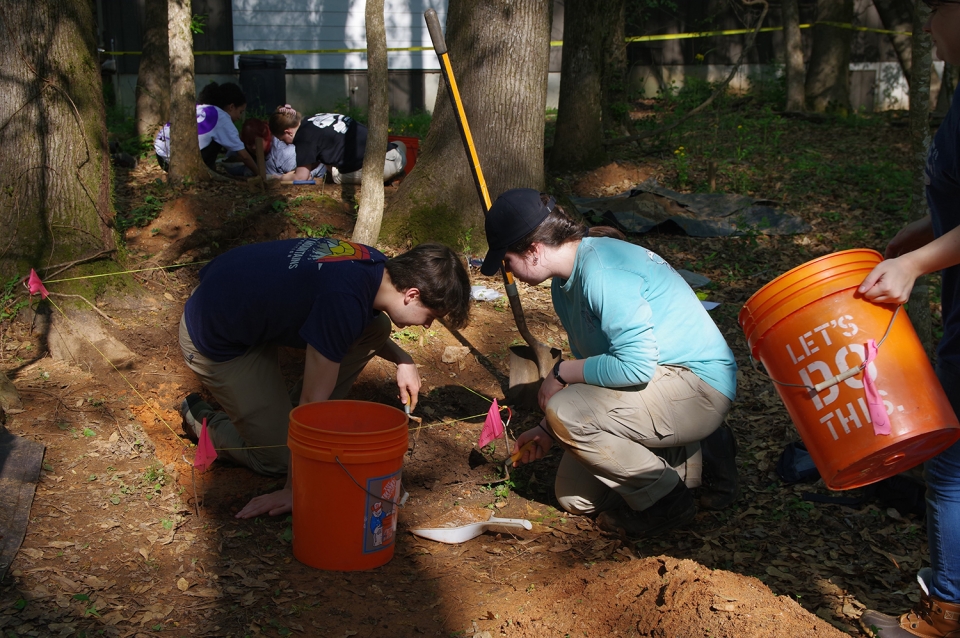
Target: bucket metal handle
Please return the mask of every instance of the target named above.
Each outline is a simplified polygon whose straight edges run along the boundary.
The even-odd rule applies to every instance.
[[[351,479],[357,487],[372,497],[382,502],[387,502],[398,507],[403,507],[409,497],[409,493],[404,490],[403,485],[401,480],[398,491],[402,493],[399,499],[391,501],[383,498],[382,496],[374,494],[361,485],[350,472],[341,462],[338,455],[335,455],[335,459],[337,463]]]
[[[867,367],[865,362],[851,368],[831,378],[814,385],[790,383],[781,381],[774,378],[765,372],[757,368],[757,362],[751,354],[750,359],[753,369],[757,372],[764,375],[774,383],[781,386],[803,388],[811,391],[817,394],[846,380],[862,372]],[[902,306],[898,305],[895,310],[882,337],[877,344],[878,350],[889,334]]]

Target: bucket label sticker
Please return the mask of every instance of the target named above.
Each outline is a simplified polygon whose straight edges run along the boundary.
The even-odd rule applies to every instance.
[[[793,338],[783,346],[803,384],[810,387],[839,377],[849,370],[859,367],[867,358],[865,344],[851,342],[860,331],[853,316],[845,314],[814,327]],[[841,434],[848,434],[873,422],[867,402],[862,379],[857,374],[832,384],[818,393],[811,392],[812,402],[818,414],[819,422],[826,427],[834,441],[839,440]],[[884,399],[883,406],[889,416],[905,408]],[[871,360],[864,372],[873,380],[877,379],[877,364]],[[841,390],[844,386],[856,392],[844,392],[841,398]],[[878,396],[885,397],[887,392],[879,389]]]
[[[367,492],[364,522],[364,533],[363,554],[380,551],[389,547],[393,544],[397,525],[397,507],[396,503],[399,499],[400,480],[401,470],[392,474],[367,480],[366,488]],[[380,498],[373,496],[379,494]]]

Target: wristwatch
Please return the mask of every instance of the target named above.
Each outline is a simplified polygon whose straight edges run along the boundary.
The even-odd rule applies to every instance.
[[[569,384],[561,377],[560,372],[560,366],[563,361],[558,361],[553,369],[553,375],[556,380],[565,386]]]

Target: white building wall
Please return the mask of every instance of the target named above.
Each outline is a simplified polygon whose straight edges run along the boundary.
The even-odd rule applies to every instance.
[[[362,49],[366,47],[364,0],[232,0],[232,7],[235,50],[301,50]],[[430,7],[437,11],[441,24],[445,24],[448,0],[385,0],[385,22],[388,48],[427,47],[424,51],[388,52],[388,68],[393,69],[414,69],[439,70],[439,64],[422,14]],[[359,70],[367,68],[366,53],[336,53],[332,54],[286,54],[288,69]]]

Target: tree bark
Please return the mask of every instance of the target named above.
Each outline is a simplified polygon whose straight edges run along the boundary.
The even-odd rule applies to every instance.
[[[912,3],[908,0],[874,0],[874,5],[886,30],[898,32],[904,35],[888,35],[896,53],[903,73],[908,83],[910,82],[912,46],[912,40],[910,35],[905,35],[913,31],[913,12]]]
[[[602,92],[602,79],[604,68],[605,34],[609,27],[608,15],[603,2],[591,0],[566,0],[564,15],[564,32],[558,110],[555,138],[550,157],[551,168],[556,171],[591,169],[603,163],[608,159],[603,149]]]
[[[136,99],[136,133],[141,136],[153,136],[169,118],[170,100],[170,68],[168,50],[168,35],[167,0],[145,0],[143,45],[140,59],[135,93]]]
[[[91,4],[83,0],[37,0],[33,2],[9,2],[0,13],[0,32],[7,42],[0,50],[0,145],[0,255],[0,276],[4,282],[14,275],[25,275],[30,268],[75,260],[115,247],[113,233],[108,227],[114,216],[110,194],[110,170],[104,107]]]
[[[930,103],[930,70],[932,63],[932,39],[922,30],[931,10],[920,1],[914,10],[911,61],[910,103],[911,159],[913,184],[910,215],[912,220],[923,218],[928,214],[926,196],[925,173],[928,149],[932,140],[929,125]],[[916,281],[908,305],[908,314],[921,342],[928,354],[933,355],[932,323],[929,305],[929,277],[923,276]]]
[[[550,24],[550,2],[546,0],[450,0],[445,34],[449,55],[488,188],[493,199],[505,190],[516,187],[543,188],[544,118],[546,103]],[[438,240],[476,253],[485,247],[482,208],[456,124],[456,116],[448,98],[446,84],[441,79],[434,116],[414,171],[404,179],[384,228],[396,243]]]
[[[805,106],[805,95],[804,91],[805,77],[805,69],[801,34],[799,26],[799,7],[798,0],[782,0],[782,21],[784,26],[785,64],[787,91],[785,110],[793,112],[803,111]]]
[[[807,105],[815,112],[822,113],[829,110],[844,114],[848,113],[850,108],[849,91],[849,72],[850,48],[853,31],[822,23],[829,22],[851,24],[853,17],[853,0],[817,0],[817,23],[813,28],[813,43],[805,87]]]
[[[626,82],[627,64],[625,27],[626,23],[626,0],[607,0],[600,3],[605,9],[607,26],[604,37],[602,58],[605,62],[602,72],[601,85],[603,116],[603,127],[605,131],[618,130],[622,133],[626,131],[624,124],[627,120],[627,87]]]
[[[168,181],[175,184],[187,180],[198,181],[208,179],[210,175],[201,157],[198,140],[196,113],[196,91],[194,75],[193,39],[190,27],[192,15],[191,0],[168,0],[168,24],[171,104],[170,113],[171,133]]]
[[[363,179],[358,217],[352,237],[354,241],[368,245],[375,245],[379,235],[383,216],[384,194],[382,175],[384,166],[384,152],[387,146],[389,111],[387,73],[388,69],[387,48],[384,14],[384,0],[366,0],[365,10],[368,74],[368,138],[362,171]]]

